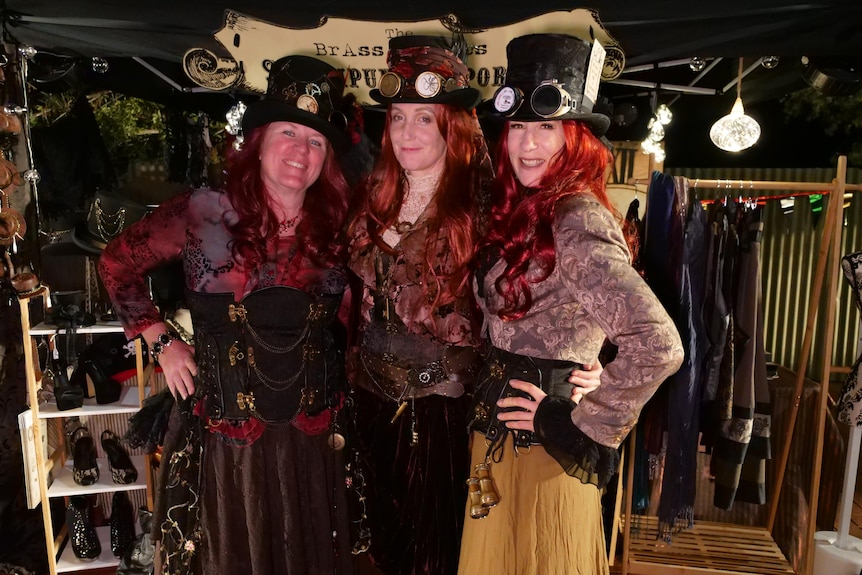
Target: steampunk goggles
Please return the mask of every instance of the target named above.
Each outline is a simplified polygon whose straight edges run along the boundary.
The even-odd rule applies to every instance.
[[[558,81],[554,79],[545,81],[535,88],[529,96],[529,104],[532,111],[537,115],[543,118],[555,118],[566,114],[576,105],[571,96]],[[508,118],[513,116],[520,108],[526,98],[522,90],[515,86],[505,85],[496,90],[493,100],[494,109]]]
[[[394,98],[400,95],[404,90],[412,85],[414,91],[422,98],[432,98],[444,92],[449,92],[460,88],[457,81],[453,78],[446,78],[436,72],[426,71],[418,75],[412,83],[395,72],[387,71],[381,78],[378,89],[381,95],[387,98]]]

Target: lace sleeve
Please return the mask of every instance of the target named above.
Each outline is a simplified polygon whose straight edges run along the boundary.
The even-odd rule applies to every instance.
[[[147,282],[147,273],[165,263],[180,259],[184,248],[190,192],[174,198],[162,204],[156,210],[125,230],[108,244],[100,258],[99,265],[100,276],[111,300],[113,308],[124,328],[126,336],[131,339],[148,327],[162,319],[150,297]]]
[[[584,483],[592,483],[600,489],[604,488],[613,476],[619,463],[619,454],[617,450],[597,443],[578,429],[572,421],[571,415],[576,409],[576,405],[570,399],[553,396],[547,396],[542,400],[536,412],[534,421],[535,431],[545,449],[562,467],[568,475],[578,478]]]

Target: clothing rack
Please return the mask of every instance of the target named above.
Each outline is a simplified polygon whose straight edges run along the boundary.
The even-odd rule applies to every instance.
[[[799,366],[796,375],[793,407],[791,411],[768,505],[769,513],[766,526],[745,526],[723,523],[696,522],[694,527],[676,535],[673,542],[639,540],[635,547],[631,537],[634,466],[629,465],[626,475],[623,533],[622,575],[687,575],[694,572],[705,575],[728,575],[737,573],[792,574],[811,575],[813,567],[814,539],[823,453],[829,379],[834,370],[832,364],[831,345],[825,346],[827,356],[820,374],[819,401],[816,423],[816,447],[809,493],[809,519],[806,531],[807,544],[800,571],[794,571],[775,543],[772,534],[803,389],[806,370],[825,278],[827,302],[824,341],[830,342],[834,339],[835,316],[841,253],[841,237],[843,226],[843,201],[829,201],[819,250],[813,288],[808,304],[808,311]],[[689,189],[726,189],[730,195],[738,195],[754,199],[749,192],[755,190],[791,192],[821,192],[841,199],[846,191],[862,192],[862,185],[846,183],[847,157],[839,156],[834,180],[830,183],[735,180],[696,180]],[[631,433],[628,442],[629,454],[635,451],[636,427]],[[647,517],[645,532],[656,534]],[[759,196],[765,200],[788,196]],[[629,180],[629,184],[637,185],[639,181]]]

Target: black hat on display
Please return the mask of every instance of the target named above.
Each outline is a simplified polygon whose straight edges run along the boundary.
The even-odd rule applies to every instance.
[[[387,58],[388,71],[381,78],[377,88],[370,91],[370,97],[383,104],[404,103],[433,103],[448,104],[468,110],[474,108],[481,98],[478,90],[469,86],[469,70],[458,53],[458,49],[441,37],[433,36],[410,35],[391,38]]]
[[[343,109],[345,81],[343,73],[324,62],[310,56],[295,55],[281,58],[270,65],[266,95],[262,99],[249,105],[242,118],[242,129],[245,134],[262,125],[280,121],[295,122],[316,130],[326,137],[335,148],[344,149],[349,146],[348,121]]]
[[[598,138],[608,130],[610,119],[604,114],[593,112],[594,103],[585,93],[592,44],[574,36],[563,34],[534,34],[515,38],[508,43],[506,83],[497,90],[491,103],[495,115],[503,119],[526,121],[561,120],[570,119],[584,122]],[[593,72],[600,75],[600,69]]]
[[[99,255],[109,242],[132,224],[140,220],[155,206],[151,207],[112,193],[97,191],[90,208],[86,222],[82,222],[72,229],[71,238],[75,245],[88,254]]]

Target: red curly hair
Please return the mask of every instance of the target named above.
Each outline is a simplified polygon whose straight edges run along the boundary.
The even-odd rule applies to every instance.
[[[481,135],[477,130],[473,113],[454,106],[437,104],[437,126],[446,143],[445,167],[433,200],[436,206],[436,215],[429,225],[425,251],[426,259],[422,274],[422,282],[434,308],[446,305],[469,292],[470,263],[479,239],[479,198],[464,193],[469,187],[464,184],[471,180],[471,164],[479,151]],[[358,223],[365,218],[369,238],[356,244],[355,250],[373,243],[386,253],[394,253],[381,238],[382,233],[396,222],[405,196],[405,177],[396,157],[389,134],[390,114],[387,114],[380,156],[374,170],[361,190],[357,191],[355,214],[350,223],[348,235],[353,238]],[[436,250],[433,245],[440,235],[447,241],[451,256],[451,267],[448,273],[440,268],[440,262],[435,261]]]
[[[508,144],[509,122],[504,128],[498,144],[498,163],[490,221],[490,229],[480,248],[496,247],[507,264],[505,270],[495,283],[496,290],[504,298],[504,307],[497,312],[500,318],[507,321],[518,320],[530,309],[532,302],[530,283],[538,283],[546,279],[555,269],[555,253],[553,233],[556,206],[565,199],[579,194],[592,193],[602,205],[619,217],[608,198],[605,185],[607,170],[613,161],[611,153],[591,132],[585,124],[572,120],[563,120],[564,140],[563,148],[550,162],[537,188],[526,189],[518,183],[510,162]],[[531,262],[535,262],[541,271],[538,277],[527,280],[526,273]]]
[[[279,222],[269,202],[260,173],[260,148],[267,125],[262,125],[248,134],[239,151],[228,141],[227,164],[228,168],[225,180],[225,191],[239,219],[235,224],[226,224],[233,237],[231,249],[235,257],[254,270],[265,261],[267,241],[278,234]],[[341,234],[346,217],[349,194],[349,187],[335,158],[331,144],[327,150],[320,176],[307,190],[302,208],[302,217],[296,229],[296,245],[299,253],[320,266],[334,265],[343,262],[346,248]]]

